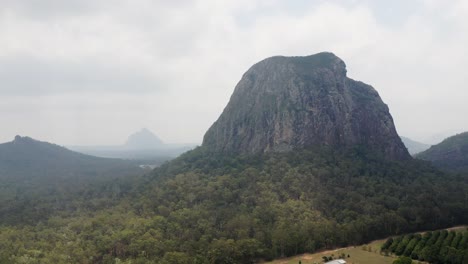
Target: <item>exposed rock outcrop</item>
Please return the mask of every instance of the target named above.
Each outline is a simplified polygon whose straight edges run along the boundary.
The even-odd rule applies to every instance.
[[[334,147],[348,147],[362,145],[380,152],[389,158],[398,160],[411,158],[396,131],[388,107],[383,103],[376,90],[366,84],[347,78],[345,63],[332,53],[321,53],[304,57],[289,57],[277,56],[266,59],[252,66],[242,77],[222,114],[206,133],[202,145],[217,151],[240,153],[254,153],[274,151],[284,151],[318,145],[326,145]]]

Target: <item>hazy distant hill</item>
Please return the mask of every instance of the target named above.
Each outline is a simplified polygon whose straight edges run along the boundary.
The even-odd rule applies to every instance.
[[[413,155],[421,152],[427,150],[430,146],[429,144],[425,144],[411,139],[406,137],[401,136],[401,138],[404,144],[408,150],[411,155]]]
[[[161,139],[148,129],[144,128],[139,131],[129,136],[125,144],[112,146],[69,146],[67,147],[75,151],[99,157],[114,158],[137,160],[144,160],[151,163],[158,164],[176,157],[185,152],[195,147],[195,144],[165,144]]]
[[[427,150],[423,152],[416,155],[417,158],[431,161],[437,166],[441,168],[456,171],[468,171],[468,131],[448,138],[444,140],[440,143],[436,145],[432,146]]]
[[[139,131],[129,136],[129,137],[124,147],[128,149],[157,149],[163,147],[164,143],[162,140],[153,133],[147,129],[145,128],[144,128]]]

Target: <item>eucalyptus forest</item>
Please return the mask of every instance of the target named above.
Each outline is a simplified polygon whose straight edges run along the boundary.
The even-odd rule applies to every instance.
[[[9,208],[32,212],[30,216],[10,210],[8,224],[0,226],[0,240],[2,244],[0,263],[248,263],[348,245],[358,245],[374,239],[421,230],[445,227],[466,223],[468,214],[466,204],[467,179],[464,175],[443,173],[424,161],[391,162],[359,148],[347,151],[337,151],[325,148],[297,151],[285,154],[273,153],[262,155],[222,155],[199,147],[143,176],[137,176],[130,180],[118,180],[95,184],[83,191],[65,195],[52,192],[38,198],[42,203],[21,203],[9,202]],[[56,208],[59,201],[64,203],[60,209],[49,211],[41,208]]]

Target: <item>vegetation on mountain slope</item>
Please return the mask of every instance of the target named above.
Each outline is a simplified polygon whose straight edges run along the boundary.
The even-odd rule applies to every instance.
[[[417,155],[416,154],[416,158],[430,161],[436,166],[442,169],[451,171],[468,173],[468,132],[464,132],[448,138],[444,140],[440,143]]]
[[[45,220],[56,213],[73,212],[80,206],[88,207],[88,200],[97,198],[118,192],[125,192],[125,189],[120,189],[121,182],[130,182],[136,177],[144,172],[136,163],[124,160],[99,158],[74,152],[57,145],[39,141],[26,137],[17,136],[14,141],[0,144],[0,224],[32,224]]]
[[[116,259],[135,263],[245,263],[348,245],[356,245],[381,237],[424,229],[432,229],[467,222],[468,211],[466,205],[467,179],[460,176],[446,175],[420,161],[395,162],[385,161],[376,154],[360,149],[339,152],[325,148],[259,155],[228,156],[198,148],[165,165],[139,180],[137,185],[120,186],[130,191],[89,200],[88,204],[107,204],[111,206],[83,207],[73,214],[58,214],[34,225],[3,225],[0,234],[5,246],[0,261],[19,262],[25,258],[46,263],[115,263]],[[103,192],[113,192],[104,188]]]

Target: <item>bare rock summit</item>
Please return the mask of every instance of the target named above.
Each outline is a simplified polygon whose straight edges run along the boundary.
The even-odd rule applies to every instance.
[[[235,88],[228,104],[219,118],[210,128],[204,136],[203,145],[216,151],[249,154],[277,151],[286,151],[314,146],[329,146],[335,148],[346,148],[356,146],[363,146],[384,155],[389,159],[400,160],[409,159],[410,155],[397,134],[392,117],[386,104],[384,104],[376,90],[363,82],[355,81],[347,77],[345,63],[332,53],[325,52],[314,55],[301,57],[291,57],[277,56],[265,59],[252,66],[243,76]]]

